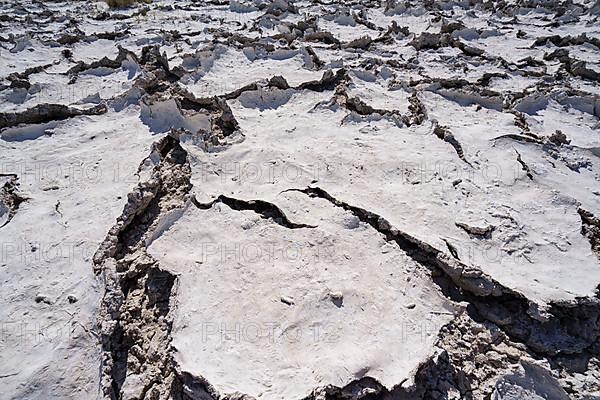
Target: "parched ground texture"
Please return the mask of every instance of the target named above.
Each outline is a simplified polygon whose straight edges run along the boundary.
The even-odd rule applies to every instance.
[[[111,9],[104,1],[4,1],[0,3],[0,399],[222,400],[423,399],[600,399],[600,2],[583,0],[431,1],[160,0]]]

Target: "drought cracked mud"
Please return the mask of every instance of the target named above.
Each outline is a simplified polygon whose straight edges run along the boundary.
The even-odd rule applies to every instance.
[[[103,2],[4,2],[0,7],[0,223],[2,284],[1,397],[9,399],[98,398],[116,400],[167,399],[600,399],[600,88],[600,5],[592,1],[298,1],[151,1],[114,9]]]
[[[149,180],[141,183],[128,197],[130,201],[94,257],[94,263],[105,284],[106,289],[100,311],[99,326],[102,339],[102,393],[108,398],[137,398],[154,397],[175,390],[176,378],[173,373],[169,351],[171,323],[169,316],[172,292],[174,288],[175,276],[163,270],[145,251],[145,243],[162,222],[161,218],[181,208],[191,187],[189,180],[190,172],[186,153],[173,136],[167,136],[153,146],[152,152],[147,160],[153,158],[157,164],[153,166]]]

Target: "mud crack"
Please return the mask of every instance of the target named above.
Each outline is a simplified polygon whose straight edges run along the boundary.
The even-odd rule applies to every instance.
[[[464,152],[460,143],[450,131],[448,127],[444,125],[439,125],[436,120],[434,123],[434,128],[433,133],[439,138],[452,145],[458,156],[462,160],[466,163],[471,166],[471,164],[465,157]]]
[[[304,189],[290,189],[315,197],[324,199],[339,207],[351,212],[362,221],[370,225],[384,236],[387,241],[395,243],[411,258],[429,270],[434,281],[440,288],[443,294],[455,302],[468,302],[467,311],[474,321],[486,321],[496,324],[515,342],[523,343],[532,354],[549,359],[568,370],[571,368],[570,359],[577,358],[587,363],[591,357],[598,357],[600,353],[600,302],[598,298],[579,298],[570,302],[564,301],[550,303],[547,312],[541,312],[536,305],[521,294],[502,285],[476,268],[465,264],[443,253],[432,246],[410,235],[395,228],[383,217],[365,209],[351,205],[332,196],[323,189],[316,187],[311,187]]]
[[[176,289],[176,277],[162,268],[145,250],[155,231],[163,225],[164,219],[184,206],[192,187],[190,183],[191,171],[186,153],[177,141],[177,132],[173,132],[153,145],[152,153],[142,164],[141,168],[149,163],[153,164],[150,180],[141,183],[128,197],[128,202],[123,212],[94,257],[96,274],[102,274],[106,290],[102,302],[99,320],[103,358],[101,374],[101,384],[104,397],[113,399],[174,398],[181,389],[175,371],[170,348],[172,320],[168,313],[173,305],[173,296]]]
[[[517,155],[517,160],[521,166],[523,171],[526,173],[527,177],[531,180],[533,180],[533,176],[529,167],[523,160],[520,153],[515,149],[515,151]]]
[[[310,228],[315,228],[315,226],[304,224],[291,222],[282,210],[275,204],[262,200],[247,200],[249,201],[234,198],[223,195],[219,195],[215,200],[209,203],[199,203],[196,199],[191,199],[199,209],[208,209],[217,203],[222,203],[237,211],[250,210],[262,215],[263,218],[270,219],[276,223],[289,229]]]

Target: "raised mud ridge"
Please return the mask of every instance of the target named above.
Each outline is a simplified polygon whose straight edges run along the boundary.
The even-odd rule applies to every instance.
[[[97,275],[104,281],[106,289],[98,322],[102,340],[103,361],[102,370],[102,390],[105,397],[110,399],[149,398],[180,398],[179,381],[174,371],[170,345],[170,334],[172,323],[169,312],[174,302],[173,296],[176,289],[176,277],[165,270],[146,252],[146,247],[154,231],[159,228],[169,214],[176,212],[184,206],[191,188],[190,179],[191,172],[186,153],[175,137],[168,135],[153,145],[152,153],[146,160],[154,163],[148,180],[139,184],[128,197],[128,202],[117,222],[94,257]]]
[[[593,252],[600,257],[600,218],[597,217],[592,213],[582,208],[579,208],[578,211],[582,221],[581,233],[589,239]]]
[[[14,174],[0,174],[0,182],[2,185],[0,188],[0,228],[8,224],[13,219],[17,212],[21,203],[22,203],[28,199],[18,192],[18,176]]]
[[[80,109],[58,104],[41,104],[25,111],[17,113],[0,113],[0,129],[16,126],[22,124],[38,124],[58,120],[62,120],[83,115],[97,115],[105,113],[107,110],[106,106],[102,104],[88,108]]]

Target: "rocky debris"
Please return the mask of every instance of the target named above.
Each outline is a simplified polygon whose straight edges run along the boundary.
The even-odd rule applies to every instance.
[[[360,399],[373,397],[376,398],[385,396],[387,393],[386,389],[378,382],[371,378],[361,378],[342,388],[331,385],[316,389],[309,398],[312,400],[325,399],[344,399],[353,398]]]
[[[568,49],[560,48],[552,52],[544,55],[544,59],[548,61],[557,60],[561,62],[563,67],[566,72],[574,76],[583,78],[583,79],[591,81],[600,81],[600,73],[596,70],[592,68],[588,68],[588,65],[586,61],[580,60],[570,56]]]
[[[582,225],[581,229],[581,233],[589,239],[591,246],[592,250],[600,257],[600,219],[590,212],[582,208],[578,208],[578,212],[581,218]]]
[[[569,36],[571,35],[564,36],[556,35],[541,37],[537,38],[531,47],[542,46],[551,43],[557,47],[562,47],[582,45],[588,43],[595,46],[595,47],[600,48],[600,40],[594,37],[588,37],[586,33],[583,33],[577,36]]]
[[[415,125],[419,125],[423,123],[427,118],[427,111],[424,105],[419,98],[416,92],[414,92],[409,99],[409,106],[408,106],[410,114],[404,118],[404,121],[407,126]]]
[[[343,305],[343,293],[339,292],[333,292],[329,294],[330,297],[332,302],[338,307],[342,307]]]
[[[417,50],[432,49],[437,49],[441,47],[450,45],[451,40],[449,35],[424,32],[419,35],[415,37],[409,44]]]
[[[368,36],[364,36],[359,38],[351,41],[342,45],[342,48],[349,49],[361,49],[366,50],[372,42],[373,40]]]
[[[313,91],[320,92],[327,90],[333,90],[341,83],[348,79],[347,71],[343,68],[339,68],[335,73],[331,70],[325,71],[322,76],[318,81],[314,81],[304,82],[299,85],[294,88],[300,90],[309,90]]]
[[[531,359],[527,352],[520,346],[514,343],[493,324],[487,323],[477,323],[463,314],[453,322],[442,328],[437,345],[438,349],[437,354],[418,370],[414,387],[407,389],[399,389],[398,392],[416,398],[482,399],[490,397],[495,390],[496,383],[505,371],[516,370],[521,360]]]
[[[485,53],[484,50],[466,44],[459,39],[454,37],[449,33],[442,33],[438,34],[426,32],[422,32],[420,35],[415,37],[409,44],[419,51],[431,49],[436,50],[442,47],[455,47],[461,50],[465,55],[473,57],[481,56]]]
[[[516,111],[515,112],[515,125],[520,128],[523,132],[527,134],[530,133],[530,128],[526,118],[524,114],[520,112]]]
[[[291,306],[295,304],[293,298],[292,298],[288,296],[282,296],[280,300],[281,300],[281,302],[287,305]]]
[[[567,139],[566,135],[559,130],[557,130],[547,139],[551,142],[557,145],[558,146],[560,146],[564,144],[570,144],[570,140]]]
[[[328,44],[339,45],[340,41],[336,38],[334,36],[331,32],[321,31],[319,32],[313,32],[305,35],[304,40],[311,42],[322,42]]]
[[[315,69],[319,70],[324,66],[324,62],[320,59],[314,50],[311,46],[306,46],[305,45],[304,50],[309,57],[310,57]]]
[[[0,174],[0,182],[4,181],[0,191],[0,228],[6,225],[13,219],[19,208],[20,204],[28,199],[18,192],[18,176],[11,174],[8,175],[4,174]]]
[[[54,303],[48,296],[41,294],[37,294],[34,299],[36,303],[44,303],[50,305],[54,304]]]

